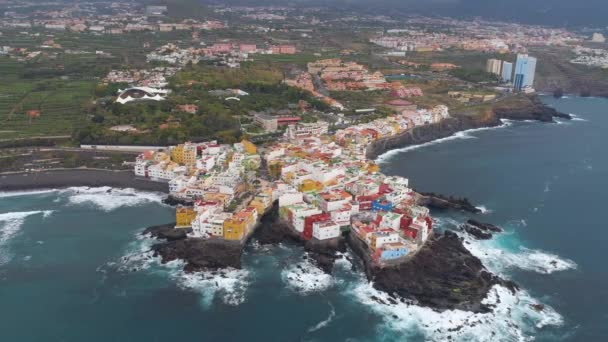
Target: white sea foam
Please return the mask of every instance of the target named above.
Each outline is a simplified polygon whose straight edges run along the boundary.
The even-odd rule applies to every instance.
[[[235,306],[242,304],[246,299],[246,291],[250,283],[249,279],[250,275],[248,270],[230,268],[216,271],[211,271],[188,273],[181,271],[183,263],[178,265],[171,273],[172,278],[175,279],[180,287],[198,292],[201,296],[201,302],[205,308],[209,308],[212,304],[214,299],[218,296],[224,304]]]
[[[358,301],[369,306],[371,310],[384,318],[384,323],[378,327],[378,340],[395,341],[395,335],[400,336],[399,340],[406,340],[408,336],[423,335],[425,341],[489,341],[493,340],[508,341],[528,341],[533,339],[537,330],[545,326],[558,326],[564,323],[562,317],[550,307],[545,305],[540,311],[532,307],[541,303],[532,298],[526,291],[521,290],[514,294],[502,286],[494,286],[483,303],[489,305],[493,308],[492,312],[486,313],[475,313],[458,310],[451,310],[440,312],[406,301],[393,304],[388,294],[374,289],[371,283],[362,280],[349,291]]]
[[[94,188],[82,187],[73,187],[62,191],[62,194],[68,195],[69,203],[73,205],[92,205],[104,211],[109,212],[122,207],[129,207],[142,205],[148,203],[162,203],[162,195],[159,193],[137,191],[131,188],[123,189],[116,189],[109,187],[98,187]]]
[[[492,211],[492,210],[487,208],[486,206],[482,205],[478,206],[476,208],[481,211],[482,215],[483,214],[491,213]]]
[[[320,322],[308,329],[308,332],[314,332],[326,327],[332,322],[336,315],[335,309],[331,303],[328,303],[330,307],[330,313],[328,317],[324,320]]]
[[[326,273],[307,259],[285,269],[280,273],[283,280],[287,285],[287,287],[298,293],[306,295],[312,293],[326,290],[334,284],[334,280],[332,276]]]
[[[474,240],[465,235],[466,246],[472,254],[481,259],[484,265],[491,271],[498,274],[505,275],[510,270],[517,269],[545,274],[572,269],[576,269],[577,265],[574,261],[559,256],[551,253],[539,250],[521,247],[517,250],[513,251],[501,248],[496,240],[486,240],[488,241]]]
[[[36,190],[22,191],[18,191],[0,192],[0,198],[16,197],[25,196],[44,194],[53,193],[58,191],[59,190],[50,189],[46,190]]]
[[[574,121],[577,121],[588,122],[589,120],[583,118],[578,115],[571,113],[568,114],[573,118],[570,120]]]
[[[10,212],[0,214],[0,265],[7,263],[12,259],[12,255],[6,248],[11,239],[18,234],[27,217],[35,215],[42,215],[44,219],[54,212],[50,210],[45,211]]]
[[[535,249],[531,249],[520,246],[515,250],[506,249],[501,245],[501,241],[509,232],[497,234],[490,240],[478,240],[473,238],[467,234],[460,232],[456,229],[461,223],[449,217],[436,217],[436,222],[437,226],[453,229],[458,234],[464,238],[465,246],[470,252],[481,260],[486,268],[495,273],[502,275],[507,275],[510,270],[517,269],[544,274],[549,274],[555,272],[568,270],[577,268],[577,264],[573,261],[545,251]],[[523,227],[527,226],[526,219],[510,221],[507,225],[513,226],[516,225]]]
[[[144,269],[148,269],[155,264],[160,264],[160,257],[155,258],[151,249],[154,244],[159,242],[150,237],[137,234],[136,240],[130,243],[125,254],[121,259],[118,268],[119,270],[124,272],[129,271],[138,271]]]
[[[382,154],[376,158],[375,162],[379,164],[385,163],[398,154],[414,150],[421,148],[443,143],[449,141],[467,139],[477,139],[477,137],[469,134],[472,133],[481,131],[498,129],[508,127],[512,125],[513,121],[505,119],[501,119],[502,125],[494,127],[485,127],[466,130],[457,132],[452,135],[447,137],[434,140],[426,143],[404,147],[405,148],[396,149],[388,151]]]
[[[185,262],[181,260],[175,260],[162,265],[160,257],[154,257],[151,247],[158,241],[151,237],[138,234],[135,241],[130,244],[125,255],[121,259],[118,268],[120,271],[129,272],[144,270],[155,273],[159,273],[167,275],[183,289],[192,290],[200,294],[202,307],[209,308],[212,304],[214,298],[218,297],[227,305],[238,305],[244,302],[250,276],[249,271],[230,268],[224,270],[189,273],[184,272],[183,269]]]

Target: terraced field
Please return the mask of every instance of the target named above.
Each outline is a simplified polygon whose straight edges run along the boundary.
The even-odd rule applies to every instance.
[[[69,135],[77,125],[81,124],[83,119],[82,106],[91,98],[96,81],[92,80],[74,80],[62,78],[23,78],[24,66],[19,62],[6,58],[0,58],[0,73],[4,76],[0,85],[0,140],[38,136],[46,136]],[[26,113],[30,110],[40,110],[40,117],[30,118]]]

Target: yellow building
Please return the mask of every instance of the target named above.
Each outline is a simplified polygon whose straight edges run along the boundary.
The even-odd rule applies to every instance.
[[[324,188],[323,184],[317,181],[312,180],[308,179],[309,180],[305,180],[300,184],[299,189],[300,192],[321,192]]]
[[[171,149],[171,160],[179,164],[184,164],[184,146],[185,145],[181,144],[176,146]]]
[[[195,218],[196,217],[196,213],[192,207],[177,207],[176,210],[176,224],[175,228],[189,228],[191,227],[191,223]]]
[[[371,174],[379,172],[380,169],[378,164],[373,163],[369,163],[367,167],[367,172]]]
[[[224,235],[224,239],[229,240],[241,240],[245,233],[247,225],[247,221],[243,218],[233,216],[233,217],[225,220],[223,225]]]
[[[247,154],[257,154],[257,148],[254,144],[247,140],[242,140],[241,144],[242,144]]]
[[[181,165],[185,165],[192,166],[196,164],[197,150],[197,146],[193,144],[187,143],[185,144],[180,144],[176,146],[171,149],[171,159],[175,162]]]
[[[251,201],[249,205],[253,207],[257,210],[258,213],[264,213],[266,208],[265,204],[259,200],[257,199],[255,199]]]

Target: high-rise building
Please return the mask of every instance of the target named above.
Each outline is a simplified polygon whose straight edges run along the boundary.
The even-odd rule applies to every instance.
[[[606,40],[605,36],[601,33],[593,33],[591,40],[592,42],[599,43],[605,43],[606,41]]]
[[[507,83],[512,81],[513,68],[513,64],[509,62],[504,61],[502,65],[502,72],[501,77],[503,82]]]
[[[486,65],[486,72],[491,73],[496,75],[500,75],[501,73],[501,67],[502,61],[497,59],[488,59]]]
[[[532,87],[533,85],[537,60],[535,57],[528,56],[527,54],[518,54],[515,68],[514,85],[514,90],[519,91],[527,87]]]

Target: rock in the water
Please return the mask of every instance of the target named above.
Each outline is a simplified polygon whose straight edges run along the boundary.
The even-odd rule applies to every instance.
[[[494,225],[488,223],[484,223],[471,219],[470,219],[460,227],[469,234],[478,239],[489,239],[493,237],[492,232],[497,233],[502,231],[502,229]]]
[[[478,228],[474,226],[464,223],[461,227],[461,229],[477,239],[483,240],[487,240],[492,238],[492,234],[488,232],[485,232]]]
[[[148,228],[144,230],[143,235],[147,235],[149,234],[153,237],[160,239],[164,239],[168,241],[173,241],[185,239],[187,238],[187,234],[191,232],[192,230],[188,228],[183,228],[175,229],[175,223],[170,223],[168,224],[153,226]]]
[[[418,204],[434,209],[445,210],[449,209],[460,210],[473,213],[481,213],[481,210],[475,206],[466,198],[457,198],[450,196],[445,196],[440,194],[432,193],[420,193],[421,197],[419,200]]]
[[[466,223],[479,229],[487,232],[488,231],[499,233],[503,231],[503,229],[499,227],[492,224],[479,222],[473,219],[469,219]]]
[[[179,259],[186,261],[185,272],[193,272],[208,269],[219,269],[228,267],[241,268],[241,260],[242,244],[237,241],[229,241],[221,239],[205,239],[190,238],[182,240],[170,241],[152,246],[155,256],[160,255],[163,263]]]

